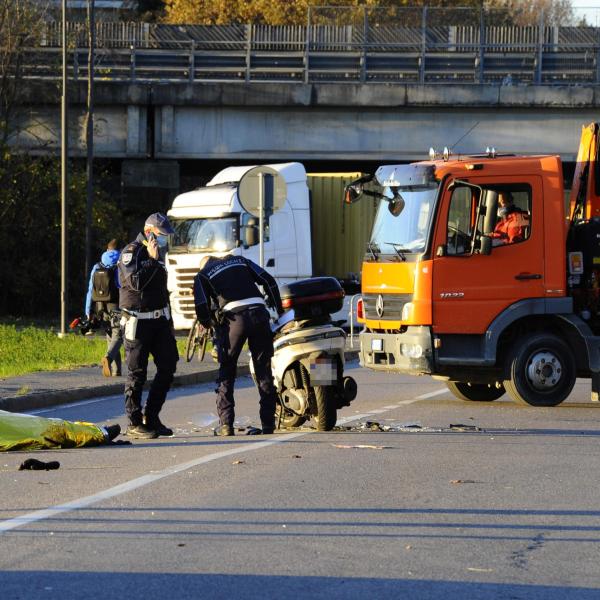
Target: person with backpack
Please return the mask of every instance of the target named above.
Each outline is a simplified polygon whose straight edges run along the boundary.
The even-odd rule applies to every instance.
[[[105,325],[107,341],[107,351],[101,362],[104,377],[121,376],[121,354],[120,350],[123,343],[122,331],[120,324],[121,314],[119,310],[119,288],[117,266],[120,253],[117,247],[117,241],[113,238],[107,245],[107,250],[102,254],[101,259],[91,270],[85,308],[85,313],[88,319],[95,315]]]

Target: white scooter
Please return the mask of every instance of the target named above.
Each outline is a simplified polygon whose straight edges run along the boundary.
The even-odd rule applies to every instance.
[[[346,332],[331,321],[331,314],[341,310],[345,293],[337,280],[331,277],[319,277],[294,282],[281,287],[282,304],[286,311],[273,325],[274,335],[274,355],[272,359],[272,370],[279,401],[276,411],[276,424],[278,428],[298,427],[311,418],[315,419],[317,431],[329,431],[336,425],[337,410],[349,404],[357,395],[357,385],[352,377],[344,376]],[[254,377],[253,363],[250,369]]]

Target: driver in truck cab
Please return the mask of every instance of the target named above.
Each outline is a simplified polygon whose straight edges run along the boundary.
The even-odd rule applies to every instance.
[[[498,197],[499,208],[498,213],[499,219],[496,224],[494,231],[488,235],[495,240],[498,245],[509,244],[520,241],[523,241],[526,237],[526,229],[529,225],[529,219],[526,213],[515,206],[512,193],[507,191],[500,191]]]

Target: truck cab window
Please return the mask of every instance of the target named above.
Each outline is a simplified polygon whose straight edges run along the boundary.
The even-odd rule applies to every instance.
[[[493,246],[503,246],[525,241],[530,237],[531,221],[531,190],[529,186],[510,186],[497,189],[498,196],[496,221],[494,229],[489,235],[492,239]]]
[[[479,200],[479,193],[477,189],[464,186],[458,186],[452,192],[448,216],[446,248],[447,255],[462,255],[471,253],[471,242],[473,231],[473,226],[477,212],[477,204]]]
[[[187,219],[175,218],[171,221],[175,231],[169,242],[169,253],[197,252],[201,253],[213,251],[222,252],[228,251],[236,247],[238,235],[238,226],[236,217],[221,217],[212,219],[202,218],[191,218]]]

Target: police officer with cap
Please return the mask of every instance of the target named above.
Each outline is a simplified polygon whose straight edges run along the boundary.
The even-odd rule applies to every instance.
[[[167,236],[175,231],[163,213],[154,213],[146,219],[143,233],[138,234],[137,238],[123,249],[118,264],[120,288],[120,308],[123,312],[125,353],[128,370],[128,377],[125,389],[125,409],[130,422],[126,434],[131,437],[146,439],[172,435],[173,431],[160,421],[159,414],[171,385],[179,357],[170,314],[166,267],[161,259],[161,248],[166,248]],[[150,353],[153,357],[157,371],[151,386],[142,413],[142,390],[147,378],[147,367]]]
[[[248,343],[254,365],[256,380],[260,396],[260,417],[263,434],[273,434],[275,427],[275,412],[277,397],[273,382],[271,367],[271,359],[273,355],[273,338],[270,326],[270,317],[258,285],[262,287],[270,305],[282,315],[283,311],[280,295],[275,279],[257,264],[245,257],[228,255],[220,258],[209,256],[202,259],[200,269],[194,280],[194,297],[196,314],[200,323],[206,327],[215,325],[218,356],[220,365],[217,392],[217,408],[221,425],[214,431],[217,436],[234,436],[234,386],[238,359],[244,343]],[[216,323],[212,310],[213,306],[218,306]]]

